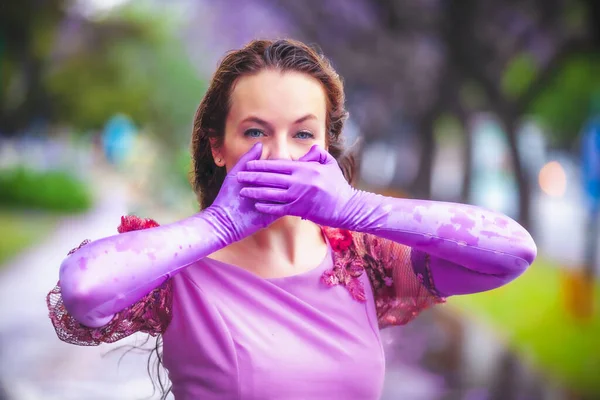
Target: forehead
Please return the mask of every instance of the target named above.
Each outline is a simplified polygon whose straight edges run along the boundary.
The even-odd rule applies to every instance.
[[[274,70],[265,70],[256,74],[244,76],[237,81],[231,95],[231,102],[230,117],[235,119],[254,114],[259,117],[270,119],[295,119],[300,115],[313,114],[324,121],[326,112],[326,98],[324,89],[321,83],[309,75],[292,71],[283,72]]]

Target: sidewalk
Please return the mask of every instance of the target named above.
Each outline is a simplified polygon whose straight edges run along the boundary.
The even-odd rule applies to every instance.
[[[126,348],[107,354],[110,350],[125,345],[140,344],[146,336],[131,337],[115,344],[96,347],[78,347],[59,341],[50,322],[44,296],[58,281],[58,267],[68,252],[86,238],[95,239],[115,234],[121,216],[128,213],[128,194],[124,183],[113,176],[103,174],[98,179],[98,200],[94,209],[84,215],[67,218],[60,222],[54,234],[42,243],[12,260],[0,275],[0,363],[0,388],[7,392],[9,400],[72,400],[126,400],[155,399],[159,396],[152,397],[153,388],[147,373],[148,353],[132,352],[125,356],[119,365],[119,358],[125,352]]]

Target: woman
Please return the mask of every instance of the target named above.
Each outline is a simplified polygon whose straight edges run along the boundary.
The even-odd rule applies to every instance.
[[[341,133],[346,115],[342,82],[327,60],[302,43],[284,40],[256,41],[224,57],[196,113],[192,142],[194,187],[199,196],[202,212],[164,227],[151,220],[123,216],[118,235],[80,245],[61,264],[59,285],[48,296],[51,317],[61,340],[86,346],[115,341],[138,331],[162,336],[164,360],[176,399],[378,399],[384,376],[384,357],[378,328],[405,324],[430,305],[444,302],[446,296],[479,292],[496,288],[518,277],[534,260],[537,250],[531,237],[521,226],[503,215],[466,205],[382,197],[352,188],[353,163],[344,156]]]

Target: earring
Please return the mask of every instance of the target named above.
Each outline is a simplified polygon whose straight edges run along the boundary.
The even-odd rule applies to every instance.
[[[220,158],[219,157],[216,161],[216,164],[219,165],[221,163],[222,159]]]

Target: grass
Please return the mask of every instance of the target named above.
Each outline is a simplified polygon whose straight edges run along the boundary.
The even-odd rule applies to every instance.
[[[581,301],[583,293],[582,280],[574,278],[573,274],[546,260],[540,259],[521,277],[507,286],[492,291],[469,296],[456,297],[449,300],[449,305],[484,320],[508,336],[509,344],[528,357],[534,364],[551,378],[557,380],[573,390],[595,396],[600,395],[600,284],[596,283],[593,288],[595,297],[592,303]],[[581,304],[593,304],[595,308],[588,319],[577,318],[573,311],[582,309]],[[579,299],[579,306],[574,306],[573,298]]]
[[[59,216],[51,213],[46,213],[7,209],[0,209],[0,269],[11,259],[18,254],[44,238],[56,226]]]
[[[90,188],[87,184],[75,178],[71,172],[59,170],[41,171],[33,170],[23,166],[17,166],[12,168],[0,169],[0,204],[4,209],[43,210],[58,212],[80,212],[88,210],[92,205],[93,200]]]

